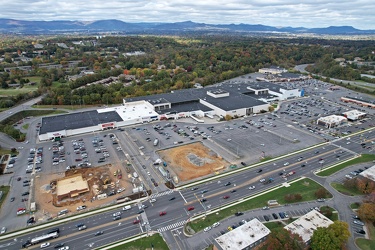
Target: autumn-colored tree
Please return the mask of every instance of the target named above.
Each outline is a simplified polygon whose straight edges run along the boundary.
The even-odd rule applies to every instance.
[[[263,250],[297,250],[302,249],[304,248],[304,244],[302,238],[297,234],[290,233],[289,231],[283,228],[279,229],[276,229],[271,232],[266,241],[264,246],[260,248]]]
[[[348,179],[344,181],[343,184],[345,187],[350,189],[351,188],[355,188],[356,186],[356,179]]]
[[[225,118],[226,121],[228,121],[232,119],[232,116],[228,115],[226,115]]]
[[[302,195],[298,193],[294,195],[294,200],[297,201],[301,201],[303,197],[302,196]]]
[[[368,203],[366,202],[361,204],[357,212],[359,217],[363,220],[375,221],[375,203]]]
[[[373,191],[375,190],[375,185],[374,181],[370,180],[366,178],[356,178],[356,188],[361,192],[365,194],[369,194]]]
[[[329,194],[329,192],[324,188],[322,187],[320,188],[314,193],[316,198],[318,199],[322,198],[326,198]]]

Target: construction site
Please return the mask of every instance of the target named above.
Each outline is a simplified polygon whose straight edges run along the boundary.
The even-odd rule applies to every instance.
[[[169,166],[173,173],[170,175],[172,176],[176,175],[180,181],[189,181],[212,174],[214,174],[221,170],[223,170],[230,165],[226,160],[221,157],[216,153],[199,142],[193,143],[158,151],[158,153],[161,158]]]
[[[85,205],[88,209],[111,203],[115,203],[120,198],[131,197],[133,186],[133,178],[128,173],[124,173],[121,167],[110,164],[94,168],[87,168],[71,169],[61,173],[38,176],[35,179],[35,186],[40,188],[35,193],[35,200],[39,207],[38,212],[42,212],[41,217],[55,217],[61,209],[66,209],[71,212],[76,211],[77,206]]]

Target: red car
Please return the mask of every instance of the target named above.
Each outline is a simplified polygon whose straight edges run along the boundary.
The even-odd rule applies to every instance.
[[[224,196],[223,199],[227,199],[231,196]]]
[[[192,207],[190,207],[186,210],[190,211],[194,210],[194,209],[193,205]]]
[[[134,219],[133,224],[137,224],[140,223],[140,220],[135,220]]]
[[[159,213],[159,216],[163,216],[167,213],[164,211],[163,211]]]

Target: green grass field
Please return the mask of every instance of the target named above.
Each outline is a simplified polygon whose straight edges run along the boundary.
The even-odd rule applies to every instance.
[[[318,189],[322,187],[317,183],[310,179],[304,179],[296,182],[292,184],[288,187],[282,187],[274,191],[267,193],[234,206],[220,211],[214,214],[210,214],[204,219],[200,219],[193,221],[188,224],[195,232],[197,232],[212,224],[228,217],[233,216],[236,212],[241,211],[245,211],[262,207],[267,205],[267,201],[276,199],[281,205],[289,203],[284,200],[284,196],[287,194],[302,194],[302,200],[298,202],[306,201],[315,200],[316,198],[314,194]]]
[[[360,203],[352,203],[350,206],[351,209],[358,209],[360,207]]]
[[[23,88],[16,88],[0,89],[0,96],[14,96],[18,94],[23,94],[32,92],[37,90],[38,89],[37,85],[32,86],[26,85],[25,84]]]
[[[346,195],[352,196],[359,195],[363,195],[363,193],[362,193],[355,188],[348,188],[343,185],[344,184],[332,182],[331,185],[334,188],[339,192]]]
[[[334,167],[317,173],[318,176],[325,176],[323,177],[329,176],[347,167],[357,164],[374,161],[375,159],[375,155],[369,154],[364,154],[359,157],[348,161],[344,163],[338,165]]]
[[[162,237],[158,234],[154,234],[154,235],[147,237],[142,238],[138,240],[124,244],[123,245],[111,248],[113,250],[149,250],[152,248],[152,244],[154,250],[169,250],[168,246],[164,241]]]
[[[0,186],[0,191],[4,192],[3,193],[3,195],[0,201],[0,209],[1,209],[3,202],[7,199],[7,195],[10,189],[10,187],[8,186]]]

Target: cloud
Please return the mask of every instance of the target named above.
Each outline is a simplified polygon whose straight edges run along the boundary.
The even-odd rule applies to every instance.
[[[125,0],[78,0],[2,0],[2,10],[0,14],[0,18],[8,18],[24,20],[71,20],[88,21],[108,19],[116,19],[128,22],[173,22],[188,21],[201,22],[213,24],[245,23],[250,24],[260,24],[276,26],[308,27],[306,28],[350,25],[362,29],[374,29],[375,17],[373,13],[375,9],[375,1],[371,0],[254,0],[211,0],[197,1],[175,0],[139,0],[135,1]]]

